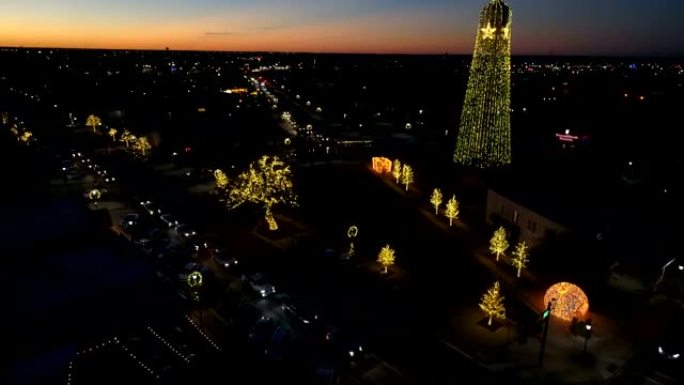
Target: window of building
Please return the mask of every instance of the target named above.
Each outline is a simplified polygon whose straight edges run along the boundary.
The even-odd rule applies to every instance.
[[[517,224],[518,223],[519,215],[518,211],[516,210],[514,210],[513,215],[513,223]]]

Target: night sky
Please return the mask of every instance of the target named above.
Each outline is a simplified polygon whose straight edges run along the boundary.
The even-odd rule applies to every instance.
[[[213,50],[405,53],[471,53],[479,11],[486,0],[115,0],[2,0],[0,4],[0,46],[100,48],[182,49]],[[684,0],[508,0],[513,9],[513,54],[681,55],[684,51]]]

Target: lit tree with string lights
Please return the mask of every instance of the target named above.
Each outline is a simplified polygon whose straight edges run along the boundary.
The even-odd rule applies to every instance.
[[[226,174],[220,169],[216,169],[214,172],[215,182],[217,187],[221,189],[225,189],[228,185],[229,184],[229,180]]]
[[[511,51],[511,30],[512,12],[504,0],[489,0],[480,13],[480,19],[466,94],[461,116],[459,133],[454,154],[454,161],[461,165],[485,168],[503,166],[511,163],[510,93]]]
[[[497,280],[492,287],[482,296],[479,306],[481,310],[485,313],[488,318],[488,325],[491,326],[494,318],[502,320],[506,319],[505,313],[504,298],[500,292],[500,285]]]
[[[405,186],[406,191],[410,190],[409,189],[410,184],[413,183],[414,179],[414,173],[411,166],[404,164],[402,168],[401,175],[401,181]]]
[[[147,152],[148,151],[152,148],[148,138],[146,137],[138,137],[135,141],[133,146],[135,150],[139,152],[142,156],[146,156]]]
[[[395,159],[393,163],[392,172],[393,177],[394,177],[397,184],[400,182],[400,179],[402,175],[403,167],[402,169],[402,164],[399,159]]]
[[[129,148],[129,145],[133,143],[137,140],[137,137],[130,132],[129,130],[124,128],[123,132],[120,136],[119,141],[123,142],[125,144],[126,148]]]
[[[455,219],[457,219],[460,212],[459,206],[459,202],[456,199],[455,195],[453,195],[451,199],[447,202],[445,211],[444,215],[449,219],[449,223],[450,227],[452,226],[454,218]]]
[[[394,264],[396,258],[394,249],[391,248],[389,244],[380,250],[377,261],[381,264],[384,269],[382,273],[387,274],[388,272],[388,267]]]
[[[490,240],[490,245],[489,250],[496,255],[496,260],[499,260],[500,255],[503,255],[508,248],[509,244],[507,240],[507,236],[505,228],[501,226],[494,232],[493,236]]]
[[[517,244],[514,253],[513,251],[513,256],[511,263],[517,270],[517,277],[520,277],[522,269],[524,269],[529,261],[529,249],[526,243],[524,241]]]
[[[279,229],[277,223],[272,213],[272,208],[279,204],[296,206],[296,197],[293,190],[292,174],[290,168],[276,156],[265,155],[249,165],[249,169],[238,176],[229,192],[227,202],[230,208],[233,209],[247,202],[264,206],[265,217],[271,231]]]
[[[440,189],[439,188],[435,188],[432,193],[430,200],[430,202],[435,209],[435,215],[439,215],[439,207],[441,206],[443,199],[443,195]]]
[[[112,141],[116,142],[116,136],[118,132],[119,131],[115,128],[111,128],[108,130],[108,134],[112,139]]]
[[[97,116],[93,114],[91,114],[86,118],[86,122],[85,125],[92,128],[93,132],[97,134],[97,129],[102,123],[101,119]]]

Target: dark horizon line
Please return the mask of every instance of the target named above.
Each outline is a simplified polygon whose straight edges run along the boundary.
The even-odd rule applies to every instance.
[[[0,46],[0,50],[14,49],[21,50],[67,50],[90,51],[127,51],[150,52],[168,52],[191,53],[204,52],[208,53],[259,54],[304,55],[337,55],[360,56],[472,56],[472,53],[454,53],[450,52],[434,53],[384,53],[362,52],[326,52],[304,51],[242,51],[220,50],[182,49],[181,50],[166,48],[152,48],[148,49],[138,48],[104,48],[82,47],[60,47],[38,46]],[[546,53],[520,53],[516,54],[511,54],[511,57],[558,57],[581,58],[631,58],[648,59],[652,58],[665,59],[684,59],[684,54],[662,53],[638,54],[621,54],[617,53],[595,54],[584,54],[578,53],[568,54]]]

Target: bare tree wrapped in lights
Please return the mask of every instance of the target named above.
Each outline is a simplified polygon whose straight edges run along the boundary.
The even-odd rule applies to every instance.
[[[481,11],[479,25],[466,94],[461,116],[460,127],[454,157],[455,162],[462,165],[486,168],[511,164],[510,98],[511,46],[511,27],[512,13],[510,7],[502,0],[489,0]]]
[[[513,253],[514,257],[511,261],[512,265],[517,269],[517,277],[520,277],[522,269],[526,267],[529,260],[529,256],[528,245],[524,241],[517,244],[514,252]]]
[[[93,132],[97,134],[97,129],[102,123],[101,119],[97,116],[93,114],[91,114],[86,118],[86,122],[85,125],[92,128]]]
[[[112,141],[116,142],[116,136],[118,132],[119,131],[115,128],[110,128],[108,132],[108,134],[112,139]]]
[[[443,200],[443,196],[441,190],[437,188],[435,188],[431,196],[430,201],[430,202],[435,209],[435,215],[439,215],[439,208],[441,205]]]
[[[499,260],[500,255],[503,255],[508,248],[509,244],[507,240],[507,236],[505,228],[502,226],[495,231],[493,236],[490,241],[490,245],[489,250],[496,255],[496,260]]]
[[[387,275],[388,267],[394,264],[395,258],[395,251],[391,248],[389,244],[380,250],[377,261],[384,267],[383,273]]]
[[[401,175],[401,181],[405,186],[406,191],[408,191],[410,184],[413,183],[414,179],[414,174],[411,166],[404,164],[402,168]]]
[[[124,128],[123,132],[120,136],[119,141],[123,142],[125,144],[126,148],[130,148],[128,147],[137,140],[137,137],[130,132],[129,130]]]
[[[500,285],[498,280],[482,297],[479,307],[488,317],[488,325],[491,326],[493,319],[496,318],[502,320],[506,318],[505,313],[504,298],[500,292]]]
[[[215,182],[217,187],[221,189],[225,189],[228,185],[229,184],[229,180],[226,174],[220,169],[216,169],[214,172]]]
[[[249,165],[249,169],[238,176],[228,194],[228,204],[230,208],[235,208],[247,202],[263,205],[265,212],[265,218],[271,230],[277,230],[278,226],[272,213],[272,209],[275,205],[282,204],[294,206],[296,202],[296,197],[293,190],[292,174],[290,168],[276,156],[265,155]]]
[[[448,201],[446,205],[446,209],[444,215],[449,219],[449,223],[450,227],[452,226],[454,218],[455,219],[457,219],[460,212],[459,206],[459,202],[456,199],[455,195],[453,195],[451,199]]]
[[[392,174],[395,179],[396,183],[399,183],[402,175],[402,164],[400,160],[399,159],[395,159],[393,163],[392,172]]]
[[[142,156],[146,156],[148,151],[152,148],[148,138],[146,137],[140,137],[135,140],[133,147],[135,150],[139,152]]]

